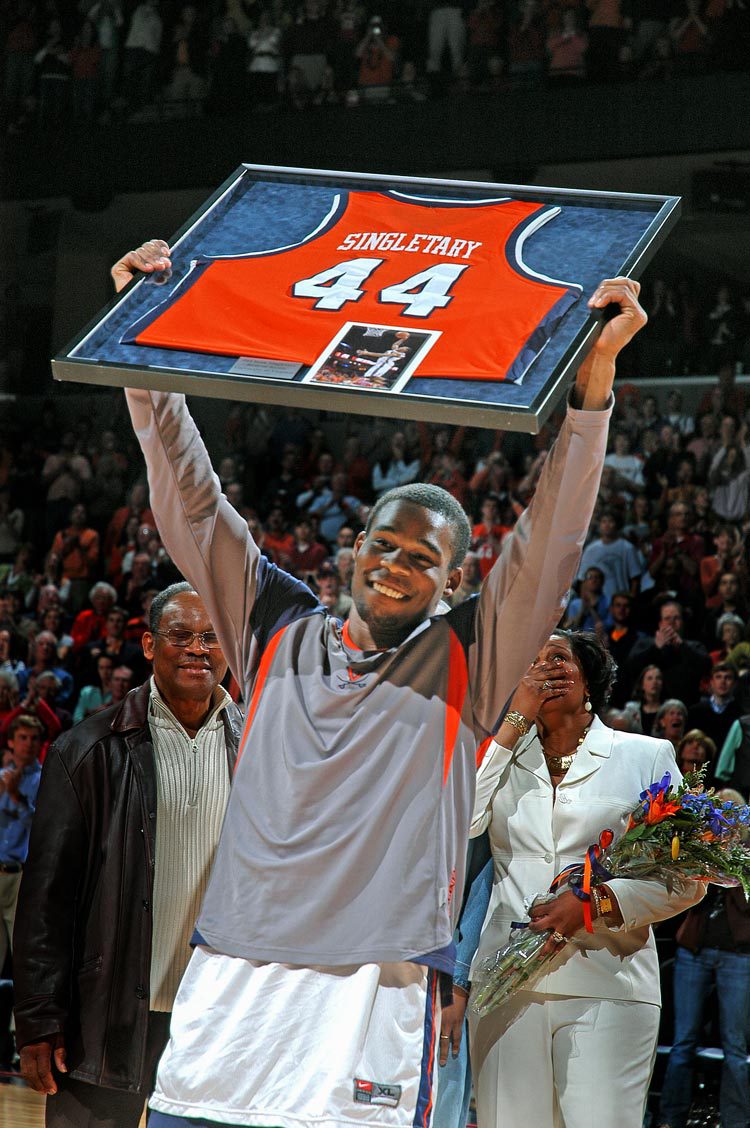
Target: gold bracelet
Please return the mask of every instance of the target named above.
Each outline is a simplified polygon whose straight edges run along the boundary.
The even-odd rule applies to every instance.
[[[514,710],[507,713],[504,718],[504,723],[507,722],[519,732],[521,736],[527,735],[531,727],[528,720],[519,712]]]
[[[607,914],[613,912],[613,906],[610,892],[604,885],[600,888],[593,886],[591,891],[596,912],[596,918],[603,917]]]
[[[593,903],[595,912],[594,915],[594,919],[598,919],[601,915],[601,905],[599,893],[596,887],[594,885],[591,889],[591,896]]]
[[[606,886],[601,886],[597,891],[597,906],[602,915],[611,914],[614,910],[611,893]]]

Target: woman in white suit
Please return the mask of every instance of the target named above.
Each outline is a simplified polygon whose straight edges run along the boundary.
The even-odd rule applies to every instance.
[[[470,1043],[479,1128],[641,1128],[657,1041],[660,1000],[658,960],[650,925],[687,909],[703,897],[703,883],[685,881],[670,894],[661,882],[611,879],[592,902],[593,935],[584,930],[583,903],[568,889],[549,905],[534,909],[533,930],[554,930],[549,942],[557,954],[544,978],[480,1020],[470,1017]],[[512,921],[527,919],[527,899],[547,891],[554,876],[569,864],[582,861],[586,850],[606,827],[620,835],[642,790],[669,771],[675,783],[681,777],[669,742],[611,730],[595,716],[605,703],[615,669],[611,656],[593,633],[560,631],[552,635],[514,694],[510,707],[478,775],[473,836],[489,828],[494,864],[494,888],[473,968],[507,942]]]

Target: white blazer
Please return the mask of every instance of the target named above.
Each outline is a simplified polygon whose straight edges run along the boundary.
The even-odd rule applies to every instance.
[[[674,784],[682,780],[670,742],[612,730],[595,717],[569,771],[554,793],[535,727],[510,750],[493,743],[478,773],[472,837],[488,827],[494,863],[494,886],[472,972],[476,975],[479,963],[508,941],[511,921],[527,920],[527,905],[537,893],[546,893],[555,875],[571,863],[582,862],[587,848],[608,827],[619,838],[643,790],[669,770]],[[624,925],[612,930],[596,920],[593,935],[581,929],[550,965],[551,969],[532,989],[552,994],[660,1003],[659,968],[651,923],[676,915],[701,900],[706,890],[697,880],[678,883],[671,896],[661,882],[617,878],[607,882],[621,908]]]

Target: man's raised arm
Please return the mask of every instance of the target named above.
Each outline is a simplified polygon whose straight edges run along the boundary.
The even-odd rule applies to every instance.
[[[574,579],[597,496],[606,447],[616,356],[648,320],[639,302],[640,284],[627,278],[604,279],[588,302],[593,310],[619,305],[619,313],[604,324],[599,338],[579,370],[570,396],[567,416],[543,469],[533,499],[504,543],[501,555],[483,584],[469,660],[473,702],[477,721],[488,731],[492,730],[506,701],[562,615],[564,599]]]
[[[201,437],[189,413],[184,395],[126,388],[126,398],[133,425],[147,465],[151,504],[162,539],[173,562],[200,594],[219,635],[225,655],[238,682],[244,686],[249,672],[243,667],[250,649],[242,644],[255,596],[260,554],[248,530],[246,522],[222,494],[220,485]],[[170,272],[169,245],[155,238],[123,256],[110,270],[118,293],[139,273]]]
[[[616,356],[645,325],[648,319],[639,302],[640,283],[628,278],[620,277],[613,279],[606,279],[601,282],[588,302],[589,308],[603,310],[610,306],[619,306],[619,313],[610,320],[604,323],[600,335],[578,371],[571,397],[571,407],[600,412],[609,406],[615,375]]]

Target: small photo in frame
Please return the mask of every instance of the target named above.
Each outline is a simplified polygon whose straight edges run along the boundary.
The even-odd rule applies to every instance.
[[[441,334],[437,331],[415,330],[405,331],[400,327],[347,322],[311,367],[302,382],[322,386],[364,389],[377,392],[396,393],[402,390],[427,353]]]

